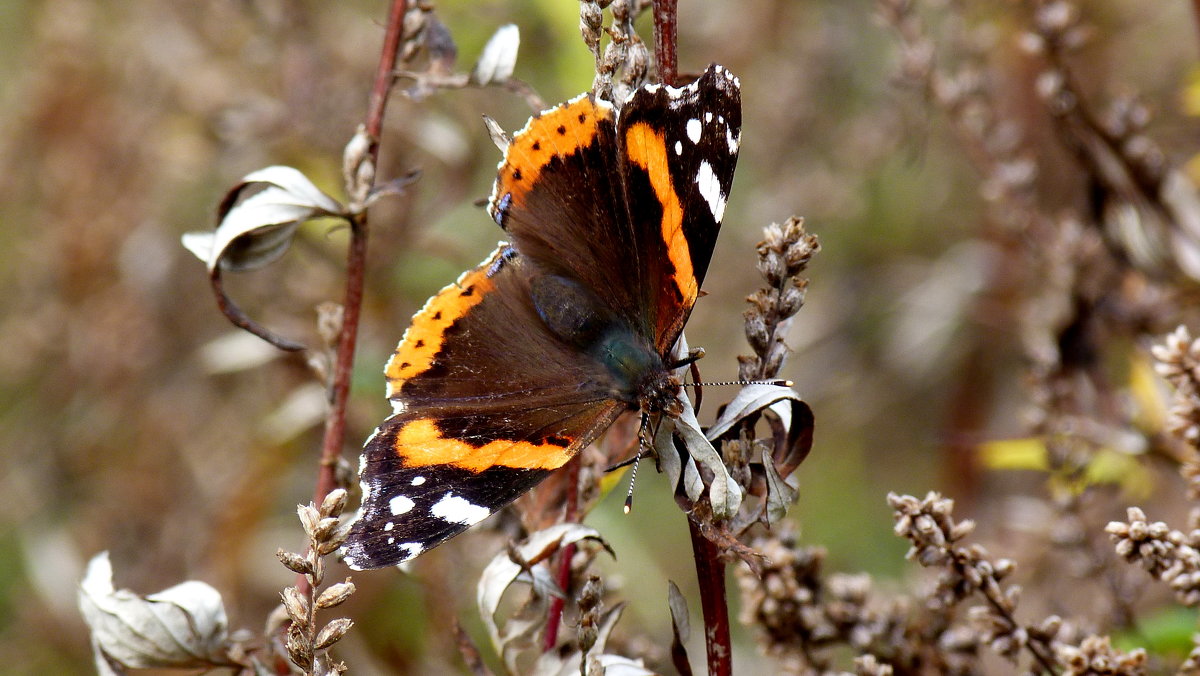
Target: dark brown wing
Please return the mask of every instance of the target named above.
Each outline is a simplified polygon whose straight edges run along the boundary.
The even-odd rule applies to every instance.
[[[500,167],[488,208],[493,217],[509,234],[516,249],[551,273],[567,277],[602,295],[613,312],[648,338],[651,330],[647,309],[650,298],[647,276],[649,262],[630,220],[621,183],[614,107],[585,94],[533,117],[525,127],[514,135]]]
[[[343,550],[348,565],[358,570],[402,563],[468,528],[528,490],[598,436],[626,406],[609,398],[610,376],[549,332],[530,300],[530,267],[513,248],[503,244],[483,263],[431,298],[417,315],[386,368],[389,395],[396,411],[367,441],[360,470],[364,503]]]

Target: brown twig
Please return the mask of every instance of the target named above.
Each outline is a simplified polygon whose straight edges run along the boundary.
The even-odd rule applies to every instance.
[[[543,648],[546,653],[553,650],[557,642],[559,628],[561,625],[562,613],[565,606],[565,594],[570,584],[571,572],[571,563],[576,551],[576,545],[570,542],[559,554],[559,568],[557,582],[564,595],[552,597],[548,613],[546,630],[544,634]],[[579,522],[579,484],[582,461],[578,454],[567,464],[564,470],[568,475],[568,479],[564,519],[565,523]]]
[[[256,322],[243,312],[224,291],[221,275],[221,268],[217,265],[210,274],[210,285],[216,299],[218,308],[231,323],[269,343],[279,349],[293,352],[305,350],[305,345],[279,336],[260,324]]]
[[[677,58],[677,0],[653,0],[653,21],[656,64],[660,81],[668,85],[675,85],[678,71]]]
[[[314,504],[321,504],[325,497],[336,485],[336,467],[340,458],[345,435],[345,417],[362,303],[368,235],[368,219],[364,209],[351,218],[351,240],[348,252],[346,285],[343,306],[343,321],[338,343],[330,396],[331,404],[326,422],[316,487],[314,493]],[[368,157],[372,165],[378,161],[379,143],[388,96],[395,79],[394,73],[397,52],[403,32],[403,20],[408,8],[408,0],[392,0],[382,51],[369,103],[365,126],[369,142]]]

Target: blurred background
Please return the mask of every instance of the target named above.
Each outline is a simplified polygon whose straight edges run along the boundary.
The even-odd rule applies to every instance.
[[[294,165],[339,197],[341,149],[362,120],[382,38],[387,2],[283,0],[144,1],[9,0],[0,4],[0,514],[0,671],[17,674],[86,673],[92,669],[87,633],[76,609],[76,587],[89,557],[110,550],[118,584],[146,594],[187,579],[203,579],[223,592],[233,626],[259,630],[292,575],[275,561],[275,549],[303,547],[294,506],[311,498],[320,443],[322,389],[302,359],[273,353],[233,330],[216,310],[202,264],[178,244],[183,232],[210,228],[219,198],[243,174],[271,164]],[[892,527],[886,492],[946,491],[992,537],[1011,546],[1053,520],[1046,473],[1037,460],[1012,460],[1012,447],[984,444],[1046,432],[1045,365],[1060,365],[1075,292],[1054,272],[1074,259],[1056,255],[1058,239],[1028,223],[1075,222],[1083,232],[1106,200],[1047,97],[1047,58],[1030,45],[1040,3],[926,2],[912,10],[895,1],[680,1],[680,70],[721,62],[741,78],[744,113],[741,158],[720,241],[687,337],[708,350],[702,368],[708,379],[735,378],[746,296],[759,286],[754,249],[765,225],[799,214],[824,247],[810,268],[809,300],[790,330],[794,356],[783,369],[817,414],[816,446],[799,473],[802,497],[790,517],[803,542],[825,546],[831,570],[868,571],[885,590],[917,575]],[[499,157],[480,120],[485,113],[515,131],[531,113],[524,100],[499,88],[438,91],[420,101],[404,98],[402,80],[387,112],[381,176],[423,172],[408,192],[373,209],[365,310],[348,423],[347,458],[388,411],[380,369],[423,300],[488,254],[501,234],[482,209]],[[1141,101],[1132,130],[1160,150],[1160,165],[1185,173],[1200,142],[1197,27],[1188,3],[1086,2],[1079,8],[1087,24],[1069,58],[1076,86],[1098,110],[1115,101]],[[346,611],[360,622],[338,652],[357,673],[457,673],[462,669],[447,627],[457,614],[483,644],[472,609],[474,580],[503,540],[486,532],[461,537],[419,560],[411,577],[387,571],[354,575],[360,590]],[[681,584],[699,622],[685,521],[659,478],[646,471],[633,516],[620,515],[620,494],[599,504],[587,520],[611,539],[619,560],[602,564],[617,595],[634,600],[621,625],[631,644],[661,658],[670,638],[665,579]],[[578,4],[569,0],[443,1],[435,7],[459,48],[459,70],[468,70],[494,29],[512,21],[522,30],[516,75],[553,103],[590,88],[594,65],[578,34]],[[325,225],[307,226],[284,260],[264,270],[226,278],[229,291],[253,317],[287,336],[318,345],[315,306],[341,299],[346,233]],[[1132,378],[1149,339],[1193,318],[1195,305],[1174,296],[1094,342],[1114,402],[1138,401]],[[1161,463],[1138,463],[1142,494],[1120,480],[1094,486],[1097,531],[1150,489],[1178,516],[1182,483]],[[738,629],[738,668],[758,664],[751,631]],[[1152,281],[1171,292],[1193,282]],[[1105,418],[1124,430],[1133,414]]]

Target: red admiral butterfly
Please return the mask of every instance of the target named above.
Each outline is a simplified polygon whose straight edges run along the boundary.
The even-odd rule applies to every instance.
[[[395,412],[368,439],[361,462],[363,505],[342,551],[349,566],[361,570],[402,563],[456,535],[520,496],[598,437],[625,410],[640,410],[651,417],[679,415],[681,391],[671,354],[695,302],[711,257],[730,189],[739,148],[741,116],[739,80],[721,66],[711,65],[698,80],[681,88],[649,84],[634,91],[619,110],[587,93],[535,116],[510,140],[487,209],[513,243],[503,243],[480,265],[434,295],[416,315],[385,370]]]

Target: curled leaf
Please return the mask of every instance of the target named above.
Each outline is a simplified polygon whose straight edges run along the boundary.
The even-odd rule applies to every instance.
[[[480,85],[505,82],[512,76],[520,44],[519,28],[514,24],[506,24],[496,31],[485,46],[470,75],[471,82]]]
[[[680,676],[690,676],[692,672],[685,647],[690,635],[690,624],[689,613],[686,600],[675,583],[668,579],[668,604],[672,620],[672,629],[673,635],[671,649],[672,662]]]
[[[327,216],[341,216],[344,211],[340,204],[320,190],[300,171],[287,166],[272,166],[248,174],[226,194],[218,210],[218,226],[213,233],[188,233],[183,236],[183,245],[204,261],[211,272],[218,268],[233,271],[256,269],[275,261],[286,251],[300,223],[312,218]]]
[[[518,639],[527,637],[544,623],[544,617],[538,616],[531,619],[509,619],[502,628],[497,624],[495,615],[504,594],[515,582],[522,581],[531,585],[536,598],[544,600],[550,596],[562,596],[548,567],[544,563],[556,552],[567,545],[587,540],[597,542],[611,554],[612,550],[595,529],[578,524],[558,524],[531,534],[524,543],[513,548],[513,552],[526,566],[519,565],[508,552],[500,553],[486,566],[477,586],[477,608],[487,628],[494,647],[502,655],[512,671],[517,671],[513,661]]]
[[[592,648],[586,655],[576,650],[564,656],[554,651],[545,652],[539,658],[530,672],[531,676],[577,676],[581,674],[612,676],[654,676],[655,672],[647,669],[640,660],[631,659],[623,656],[603,653],[606,643],[623,611],[626,604],[621,603],[605,613],[598,629],[598,637]],[[585,657],[587,661],[586,671],[582,667]]]
[[[79,589],[79,606],[84,619],[89,626],[98,669],[103,673],[114,673],[119,667],[136,668],[170,667],[175,668],[198,668],[229,664],[226,654],[228,624],[220,593],[208,584],[197,581],[187,581],[146,597],[140,596],[131,591],[113,589],[112,566],[106,551],[91,559]]]
[[[783,478],[777,469],[769,450],[764,448],[762,455],[762,462],[766,478],[767,487],[766,502],[766,515],[768,525],[777,523],[785,517],[789,508],[795,501],[798,495],[798,489]]]
[[[777,476],[786,478],[801,464],[811,450],[814,427],[814,417],[810,408],[792,388],[776,385],[753,384],[743,387],[734,398],[723,410],[706,434],[709,439],[715,440],[734,429],[739,424],[747,420],[754,420],[765,411],[770,410],[778,419],[774,451],[772,455]]]
[[[675,421],[674,432],[683,442],[688,454],[700,466],[709,470],[713,477],[708,490],[713,516],[718,519],[730,519],[738,512],[743,496],[739,486],[730,475],[721,457],[700,427],[690,403],[682,397],[683,411]]]

